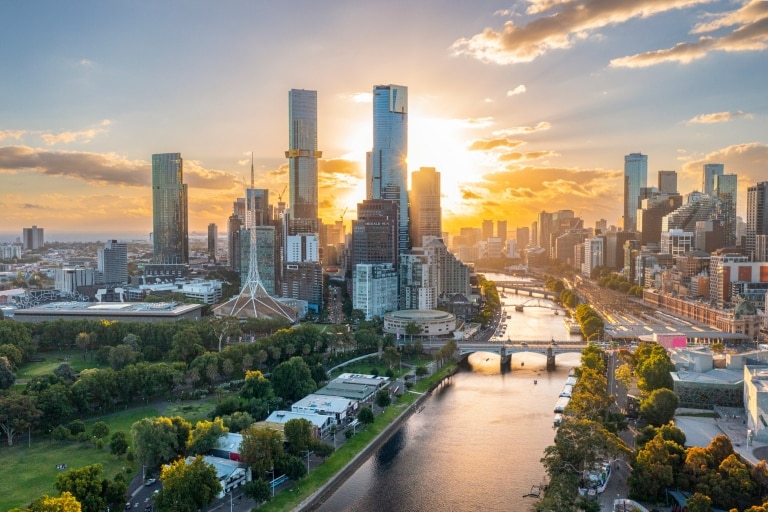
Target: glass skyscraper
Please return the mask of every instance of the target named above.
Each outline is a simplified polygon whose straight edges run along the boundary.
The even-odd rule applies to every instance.
[[[407,86],[391,85],[374,85],[373,94],[373,149],[367,159],[367,187],[369,199],[384,199],[393,201],[397,204],[399,213],[398,242],[399,251],[402,252],[409,249],[409,222],[407,176],[407,127],[408,115]]]
[[[289,93],[289,149],[285,154],[289,161],[289,200],[290,216],[293,224],[300,227],[299,232],[317,232],[318,216],[318,158],[322,157],[322,152],[317,150],[317,91],[291,89]]]
[[[714,184],[715,176],[722,176],[724,173],[724,164],[704,164],[703,168],[702,183],[702,193],[709,195],[714,195]]]
[[[737,201],[737,175],[733,174],[726,175],[722,174],[714,175],[712,195],[720,199],[721,203],[720,210],[717,217],[723,222],[724,236],[724,245],[727,247],[732,247],[736,245],[736,223]]]
[[[187,185],[182,183],[183,179],[183,163],[180,153],[152,154],[153,225],[153,235],[154,253],[153,262],[157,264],[187,264],[189,251],[188,238],[188,218]]]
[[[636,231],[637,223],[637,212],[641,205],[641,188],[647,188],[647,156],[640,153],[632,153],[625,156],[624,173],[624,231]]]

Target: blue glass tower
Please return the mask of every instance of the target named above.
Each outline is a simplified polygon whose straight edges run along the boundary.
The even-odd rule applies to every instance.
[[[185,264],[189,263],[187,185],[182,183],[183,175],[183,163],[180,153],[152,154],[153,226],[153,244],[154,248],[153,261],[157,264]]]
[[[407,86],[391,85],[374,85],[373,94],[373,148],[367,163],[367,183],[369,199],[386,199],[397,203],[399,214],[398,241],[399,252],[403,252],[409,249],[409,228],[407,170],[407,123],[408,117]]]
[[[632,153],[625,156],[624,173],[624,231],[635,231],[637,226],[637,211],[641,205],[641,188],[647,187],[647,156],[640,153]]]

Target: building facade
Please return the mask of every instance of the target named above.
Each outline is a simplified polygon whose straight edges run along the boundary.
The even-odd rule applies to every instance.
[[[22,233],[22,245],[24,250],[36,250],[42,248],[44,245],[44,229],[33,226],[30,228],[23,228]]]
[[[98,249],[98,270],[101,275],[101,281],[106,284],[111,285],[118,285],[128,282],[128,270],[127,243],[116,240],[108,240],[103,248]]]
[[[411,174],[411,190],[409,195],[411,232],[410,238],[411,244],[415,247],[420,247],[423,243],[423,236],[440,237],[442,232],[441,191],[441,177],[434,167],[423,167]]]
[[[398,306],[398,273],[392,264],[357,264],[353,272],[353,308],[362,311],[365,315],[366,320],[372,320],[374,316],[383,317],[385,313],[396,310]]]
[[[760,182],[753,186],[748,187],[747,198],[747,216],[746,239],[745,247],[747,256],[753,261],[768,261],[768,256],[765,250],[765,238],[768,234],[768,181]],[[759,237],[761,243],[757,242]]]
[[[318,214],[318,159],[323,155],[318,149],[317,116],[317,91],[291,89],[289,93],[289,148],[285,155],[289,162],[289,206],[291,219],[302,232],[317,232]]]
[[[386,199],[394,202],[398,209],[398,251],[403,252],[410,247],[407,162],[408,146],[407,134],[408,120],[408,96],[407,86],[391,85],[376,85],[373,89],[373,148],[367,160],[367,199]]]
[[[183,162],[180,153],[152,154],[153,225],[153,237],[154,253],[153,262],[160,264],[187,264],[189,260],[188,221],[188,196],[187,185],[183,183]]]
[[[624,231],[636,231],[637,227],[637,211],[640,207],[641,201],[641,188],[647,187],[647,156],[640,153],[632,153],[624,157]]]

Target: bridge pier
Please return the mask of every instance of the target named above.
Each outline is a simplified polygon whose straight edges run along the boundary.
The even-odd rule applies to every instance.
[[[506,354],[506,346],[502,345],[500,349],[500,372],[503,374],[507,373],[511,371],[511,364],[512,354]]]
[[[551,345],[547,350],[547,360],[546,365],[548,373],[549,372],[555,371],[556,367],[555,355],[554,354],[553,348]]]

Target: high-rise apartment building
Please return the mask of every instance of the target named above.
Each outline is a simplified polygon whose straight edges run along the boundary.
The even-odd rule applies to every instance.
[[[98,250],[97,259],[98,270],[101,276],[101,281],[106,284],[111,285],[120,285],[128,282],[128,270],[127,247],[126,242],[121,242],[117,240],[107,240],[104,247]]]
[[[623,219],[624,231],[635,231],[637,224],[637,211],[640,207],[641,201],[641,188],[647,188],[647,156],[640,153],[632,153],[624,157],[624,212]]]
[[[523,251],[529,245],[530,241],[530,228],[526,227],[521,227],[516,229],[516,238],[518,250]]]
[[[410,211],[411,242],[414,247],[422,247],[424,236],[440,237],[442,232],[441,215],[441,177],[434,167],[421,167],[418,171],[414,171],[411,176],[411,190],[409,195]]]
[[[506,245],[507,237],[507,220],[498,220],[497,223],[497,236],[501,241],[502,246]]]
[[[724,242],[725,246],[732,247],[736,245],[736,227],[737,217],[736,213],[737,205],[737,175],[733,174],[726,175],[722,174],[718,174],[714,176],[712,195],[721,200],[721,208],[718,214],[718,218],[722,223],[724,231]]]
[[[227,250],[228,264],[229,268],[240,273],[242,264],[242,245],[241,232],[243,225],[243,219],[235,213],[229,217],[227,226],[228,252]]]
[[[215,223],[211,223],[208,225],[207,236],[207,241],[208,261],[215,263],[217,259],[218,233],[218,228]]]
[[[383,199],[395,202],[398,208],[398,249],[401,253],[410,247],[408,195],[407,158],[408,151],[407,138],[408,104],[407,97],[407,86],[391,85],[376,85],[373,89],[373,148],[367,159],[366,179],[368,199]]]
[[[390,264],[357,264],[353,273],[353,308],[364,312],[366,320],[371,320],[376,316],[383,318],[384,314],[398,309],[398,271]]]
[[[291,89],[289,93],[289,149],[284,153],[289,162],[289,204],[291,220],[296,229],[291,231],[316,233],[318,229],[318,159],[322,157],[322,152],[318,150],[317,117],[317,91]]]
[[[189,260],[187,185],[183,183],[183,163],[180,153],[152,154],[153,223],[153,235],[154,255],[153,262],[157,264],[187,264]]]
[[[246,227],[270,225],[271,223],[269,207],[269,189],[263,189],[247,188],[246,191],[246,216],[245,223]]]
[[[494,224],[493,220],[486,219],[482,221],[482,241],[486,241],[490,238],[494,236]]]
[[[357,220],[352,221],[352,236],[351,259],[349,271],[350,273],[358,263],[390,263],[397,269],[398,263],[398,214],[399,210],[397,204],[392,201],[380,199],[365,200],[357,205]]]
[[[44,245],[44,229],[33,226],[30,228],[23,228],[22,239],[23,250],[34,250],[42,248]]]
[[[714,184],[715,176],[722,175],[724,174],[724,164],[704,164],[702,178],[702,193],[709,195],[714,195]]]
[[[673,170],[659,170],[658,173],[658,190],[662,193],[673,194],[677,194],[677,172]]]
[[[758,251],[758,248],[762,248],[764,237],[768,235],[768,181],[760,182],[753,186],[748,187],[747,198],[747,224],[745,250],[746,256],[752,261],[763,261],[767,258],[762,250]],[[761,243],[757,243],[759,238]]]

